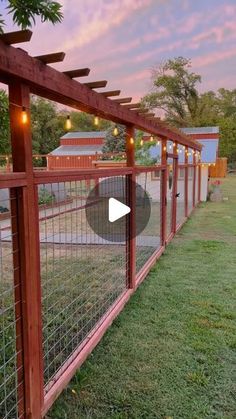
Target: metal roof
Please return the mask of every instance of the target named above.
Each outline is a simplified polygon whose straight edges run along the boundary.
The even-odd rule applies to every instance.
[[[99,138],[105,138],[106,134],[106,131],[91,131],[87,132],[75,131],[73,132],[69,132],[62,136],[61,139],[82,139]]]
[[[197,134],[219,134],[219,127],[215,126],[211,127],[197,127],[185,128],[181,128],[182,131],[186,134],[192,135]]]
[[[71,156],[90,155],[94,155],[97,153],[102,151],[102,145],[80,146],[71,146],[63,145],[52,151],[49,155],[62,156],[66,156],[70,155]]]

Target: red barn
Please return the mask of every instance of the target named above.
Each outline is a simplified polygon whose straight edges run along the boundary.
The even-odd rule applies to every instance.
[[[47,166],[49,170],[57,169],[64,169],[87,168],[93,166],[92,162],[102,153],[102,148],[106,132],[102,131],[97,132],[70,132],[61,137],[60,142],[60,146],[47,155]]]

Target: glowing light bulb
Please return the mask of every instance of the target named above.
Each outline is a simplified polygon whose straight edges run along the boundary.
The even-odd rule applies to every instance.
[[[167,149],[165,145],[163,149],[165,152]]]
[[[118,128],[119,127],[115,126],[113,131],[113,135],[116,136],[118,135],[119,131],[118,132]]]
[[[153,142],[154,140],[154,139],[152,135],[151,134],[150,141]]]
[[[134,140],[132,136],[130,139],[130,144],[133,145],[134,144]]]
[[[22,119],[22,124],[25,124],[23,125],[27,124],[28,120],[28,116],[26,110],[26,109],[24,106],[22,109],[21,121]]]
[[[158,145],[160,145],[160,141],[158,139],[157,144]]]
[[[140,145],[143,146],[144,142],[143,139],[140,141]]]
[[[99,120],[98,116],[95,116],[94,119],[94,125],[97,126],[99,125]]]
[[[72,126],[71,122],[70,115],[68,115],[66,121],[66,126],[65,124],[66,130],[70,130]]]

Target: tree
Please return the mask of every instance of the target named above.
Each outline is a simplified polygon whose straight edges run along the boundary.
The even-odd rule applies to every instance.
[[[158,157],[152,157],[151,154],[151,150],[150,150],[155,144],[151,141],[147,141],[143,142],[143,132],[139,131],[138,130],[136,134],[135,147],[135,161],[137,165],[150,166],[154,165],[159,161]]]
[[[59,142],[60,138],[65,132],[64,124],[65,126],[66,115],[65,111],[58,112],[57,106],[54,103],[44,99],[36,97],[32,97],[31,102],[31,118],[32,132],[33,154],[47,154],[57,147],[59,146]]]
[[[42,22],[48,21],[54,24],[62,21],[63,15],[61,10],[62,6],[56,1],[48,0],[7,0],[7,5],[5,9],[8,13],[12,15],[13,22],[22,29],[30,28],[35,23],[35,19],[37,16],[40,17]],[[3,18],[0,13],[0,33],[2,33],[5,23]]]
[[[118,131],[118,135],[115,136],[113,132],[114,130],[115,125],[112,125],[107,131],[104,144],[103,149],[102,148],[103,153],[114,153],[125,152],[125,150],[126,128],[122,125],[117,125]]]
[[[70,114],[72,126],[73,131],[96,131],[107,130],[111,125],[110,121],[103,120],[103,119],[99,120],[99,125],[97,126],[94,125],[94,119],[93,115],[87,114],[83,112],[79,112],[73,111]]]
[[[9,108],[8,98],[6,93],[4,90],[0,90],[0,154],[8,154],[11,152],[10,139],[9,117],[9,113],[8,106]]]
[[[168,60],[153,70],[152,78],[153,84],[152,91],[142,99],[142,104],[150,109],[157,109],[164,111],[166,119],[170,122],[178,126],[187,126],[195,120],[198,109],[198,99],[199,97],[196,85],[201,82],[201,76],[190,71],[191,64],[191,60],[181,57]]]

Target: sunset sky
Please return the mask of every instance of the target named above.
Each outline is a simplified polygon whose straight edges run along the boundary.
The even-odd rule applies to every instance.
[[[91,67],[91,72],[88,81],[105,79],[109,82],[107,89],[120,88],[123,96],[133,96],[136,100],[143,96],[150,88],[150,69],[164,59],[180,56],[191,58],[194,71],[202,75],[202,83],[201,90],[217,90],[220,86],[232,89],[236,87],[235,69],[236,65],[236,0],[230,0],[91,0],[58,0],[63,4],[64,18],[63,23],[55,26],[38,22],[31,43],[20,46],[34,55],[59,51],[66,51],[66,57],[63,63],[54,66],[59,69],[66,70],[83,67]],[[7,21],[6,31],[14,29],[7,19]],[[0,6],[3,10],[4,2]]]

